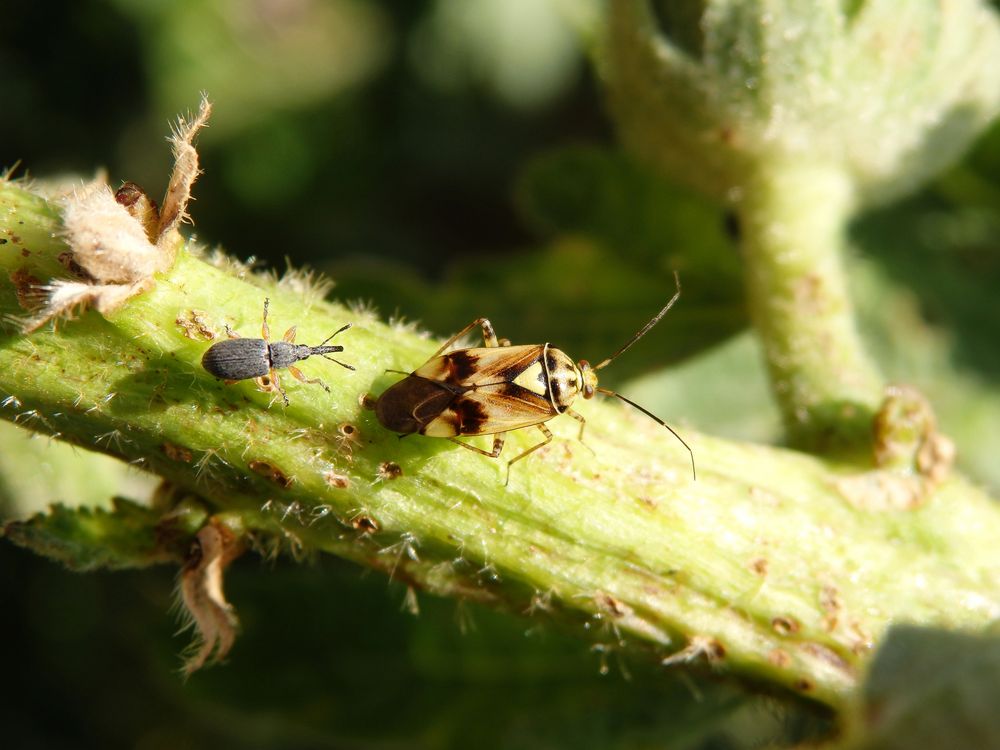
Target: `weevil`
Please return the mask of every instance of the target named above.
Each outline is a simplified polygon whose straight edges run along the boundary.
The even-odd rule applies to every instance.
[[[584,360],[575,363],[567,354],[549,344],[511,346],[506,340],[499,341],[489,320],[478,318],[449,339],[427,362],[382,393],[374,404],[377,419],[385,427],[403,436],[414,433],[443,438],[488,457],[498,458],[502,450],[507,432],[534,426],[543,434],[543,440],[509,460],[506,485],[509,481],[511,466],[549,443],[554,436],[544,423],[564,413],[580,422],[579,440],[583,439],[585,418],[570,407],[579,395],[588,400],[598,393],[616,397],[636,408],[670,431],[684,445],[691,457],[692,476],[696,478],[693,450],[664,420],[616,392],[598,386],[597,372],[611,363],[656,325],[680,297],[680,282],[675,273],[676,292],[663,308],[621,348],[594,367]],[[456,341],[477,327],[482,329],[485,347],[449,350]],[[461,436],[495,435],[492,450],[488,451],[457,439]]]
[[[350,370],[355,367],[327,356],[332,353],[343,352],[343,345],[327,345],[331,339],[351,327],[351,322],[343,326],[317,346],[295,344],[296,327],[292,326],[285,333],[281,341],[271,343],[269,326],[267,321],[269,300],[265,298],[262,325],[262,339],[241,338],[227,326],[226,331],[229,338],[212,345],[202,357],[202,367],[211,374],[230,383],[251,378],[255,380],[260,390],[267,392],[277,391],[281,395],[285,405],[289,404],[286,393],[281,386],[277,370],[286,369],[299,381],[309,384],[320,384],[328,393],[330,388],[318,378],[308,378],[293,364],[313,356],[320,356]]]

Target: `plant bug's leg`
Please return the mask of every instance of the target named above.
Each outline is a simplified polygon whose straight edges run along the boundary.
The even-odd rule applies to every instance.
[[[494,436],[493,447],[491,451],[487,451],[471,444],[459,440],[454,437],[446,438],[456,444],[490,458],[495,458],[499,457],[505,442],[505,433],[500,433]]]
[[[489,348],[499,347],[496,335],[491,323],[487,318],[483,317],[475,320],[453,336],[432,355],[431,359],[440,355],[448,349],[458,340],[464,336],[470,331],[479,325],[482,328],[485,346]]]
[[[580,428],[578,436],[578,442],[584,443],[583,438],[586,421],[582,415],[567,407],[562,413],[570,416],[580,423]]]
[[[586,425],[586,420],[582,415],[567,407],[562,413],[567,414],[576,420],[580,423],[580,428],[578,436],[578,442],[588,449],[592,454],[596,455],[596,452],[583,440],[584,432]]]
[[[297,330],[297,326],[291,326],[285,333],[282,340],[288,343],[294,343],[295,341]]]
[[[516,462],[528,456],[539,449],[550,443],[553,439],[553,433],[543,424],[537,424],[536,426],[543,434],[545,439],[539,443],[526,450],[508,462],[507,471],[507,476],[505,482],[506,487],[509,483],[511,466]]]
[[[296,366],[289,365],[287,368],[288,372],[299,381],[308,384],[319,384],[328,393],[330,392],[330,388],[319,378],[306,378],[302,372]]]

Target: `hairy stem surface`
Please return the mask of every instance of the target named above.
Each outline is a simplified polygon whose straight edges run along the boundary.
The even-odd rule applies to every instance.
[[[691,481],[687,454],[663,428],[622,406],[585,402],[588,448],[576,441],[576,421],[553,420],[557,440],[514,467],[509,487],[503,487],[506,465],[437,439],[389,434],[358,401],[398,379],[385,369],[414,370],[437,348],[438,342],[321,299],[299,276],[277,281],[208,262],[185,249],[152,287],[105,318],[92,311],[25,337],[9,328],[0,340],[0,414],[29,428],[139,464],[209,504],[259,545],[329,552],[384,572],[417,588],[560,621],[606,649],[640,648],[673,662],[707,660],[713,667],[794,690],[838,707],[852,695],[869,654],[889,625],[901,621],[955,628],[980,628],[998,616],[1000,565],[995,552],[1000,514],[988,498],[959,478],[947,482],[918,509],[887,512],[855,507],[837,489],[849,469],[789,451],[724,441],[684,432],[698,457],[699,479]],[[258,336],[264,296],[271,298],[270,321],[274,335],[297,323],[299,342],[317,343],[349,320],[356,325],[339,339],[353,374],[317,357],[301,364],[307,376],[324,378],[333,393],[286,378],[288,409],[247,382],[224,385],[200,368],[200,357],[227,324],[244,336]],[[0,185],[0,306],[5,315],[26,315],[25,280],[65,276],[57,208],[12,183]],[[508,458],[538,441],[531,430],[510,436]]]

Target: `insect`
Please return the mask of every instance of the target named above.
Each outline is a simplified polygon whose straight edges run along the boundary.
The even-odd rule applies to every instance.
[[[241,338],[227,326],[226,330],[229,338],[212,345],[202,357],[202,367],[211,374],[228,382],[233,382],[253,378],[261,391],[280,393],[285,405],[289,404],[286,393],[281,386],[277,370],[286,368],[291,375],[301,382],[321,385],[328,393],[330,388],[317,378],[309,379],[293,364],[315,355],[321,356],[350,370],[355,370],[353,366],[334,359],[327,355],[344,351],[341,345],[327,345],[332,338],[351,327],[351,323],[346,324],[317,346],[295,344],[296,327],[292,326],[285,333],[281,341],[271,343],[267,319],[269,300],[265,298],[262,325],[262,339],[249,339]]]
[[[675,273],[677,290],[667,304],[620,349],[594,367],[585,360],[574,363],[570,357],[550,344],[510,346],[509,342],[499,343],[489,319],[476,319],[450,339],[423,365],[383,392],[375,404],[376,417],[384,427],[404,435],[416,433],[432,437],[442,437],[488,457],[499,458],[507,432],[535,425],[544,439],[508,461],[507,484],[511,466],[549,443],[554,437],[544,423],[561,414],[567,414],[580,423],[579,440],[583,438],[585,419],[570,407],[578,395],[589,400],[596,393],[614,396],[638,409],[671,432],[684,446],[691,456],[692,474],[696,478],[693,452],[686,442],[664,421],[618,393],[598,386],[597,371],[607,366],[649,331],[670,309],[680,296],[680,282]],[[448,350],[455,342],[477,326],[482,328],[485,347]],[[492,450],[488,451],[456,439],[460,436],[495,435]]]

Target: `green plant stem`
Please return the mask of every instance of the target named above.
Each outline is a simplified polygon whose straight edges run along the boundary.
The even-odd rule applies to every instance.
[[[873,416],[882,398],[883,384],[859,337],[842,259],[845,227],[852,210],[853,188],[848,175],[834,167],[777,161],[766,169],[760,169],[744,188],[737,208],[740,215],[747,291],[752,319],[762,341],[773,386],[792,444],[813,450],[864,449],[870,446]]]
[[[687,453],[662,428],[622,406],[590,402],[578,405],[587,422],[587,448],[576,441],[576,421],[553,420],[557,441],[514,467],[509,487],[503,487],[506,466],[442,440],[412,436],[402,440],[382,428],[358,398],[381,390],[398,378],[385,369],[412,370],[437,348],[438,342],[323,300],[300,282],[234,273],[182,250],[173,269],[106,319],[92,311],[27,336],[9,329],[0,342],[0,414],[24,426],[135,463],[204,499],[212,511],[247,531],[258,547],[335,553],[427,591],[554,620],[583,634],[603,650],[629,649],[711,663],[717,669],[793,690],[839,708],[851,697],[871,651],[890,623],[901,621],[952,628],[981,628],[998,616],[1000,512],[990,499],[961,479],[949,480],[920,508],[905,512],[873,512],[848,504],[836,489],[843,467],[789,451],[723,441],[683,432],[697,454],[699,479],[691,481]],[[183,325],[198,313],[206,329],[222,333],[226,322],[244,336],[258,336],[263,297],[270,296],[272,332],[297,323],[299,341],[317,343],[349,319],[356,325],[341,341],[355,374],[317,358],[301,364],[307,375],[325,379],[332,392],[284,378],[291,404],[285,409],[248,381],[226,386],[205,373],[198,362],[210,342]],[[16,271],[46,280],[65,272],[56,259],[63,251],[56,207],[12,184],[0,186],[0,256],[0,312],[23,315],[9,279]],[[529,431],[511,436],[506,455],[513,456],[539,438]],[[340,439],[344,423],[357,428],[355,444]],[[399,465],[402,475],[390,480],[384,463]]]

